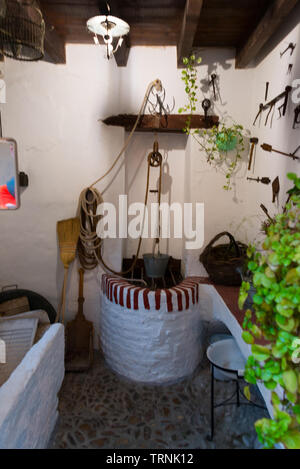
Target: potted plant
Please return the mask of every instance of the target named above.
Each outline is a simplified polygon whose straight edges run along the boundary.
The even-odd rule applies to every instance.
[[[215,125],[210,129],[191,129],[191,116],[196,110],[198,100],[197,95],[198,86],[197,84],[198,74],[196,65],[201,64],[201,60],[193,55],[188,58],[183,59],[185,68],[182,72],[182,79],[185,85],[185,91],[189,100],[186,105],[178,110],[179,113],[187,113],[186,124],[184,128],[184,132],[193,137],[197,142],[202,150],[204,150],[207,156],[207,162],[219,168],[225,167],[226,182],[223,187],[226,191],[231,189],[231,179],[237,167],[238,163],[245,148],[243,132],[243,126],[235,123],[230,125],[224,122],[219,123],[219,125]]]
[[[260,380],[272,393],[272,402],[274,413],[273,419],[263,419],[256,421],[255,426],[259,441],[267,448],[273,448],[277,443],[281,443],[290,449],[300,449],[300,178],[295,174],[289,173],[288,178],[294,182],[294,187],[289,193],[289,199],[282,214],[277,215],[274,221],[266,229],[266,235],[261,250],[251,244],[248,248],[248,267],[252,274],[252,282],[256,291],[253,297],[253,307],[246,311],[243,326],[244,331],[242,335],[244,341],[252,346],[252,354],[248,359],[245,371],[245,380],[253,385]],[[249,282],[243,282],[240,290],[239,307],[243,308],[250,286]],[[249,398],[249,388],[245,387],[245,395]],[[257,343],[258,339],[264,339],[264,345]]]

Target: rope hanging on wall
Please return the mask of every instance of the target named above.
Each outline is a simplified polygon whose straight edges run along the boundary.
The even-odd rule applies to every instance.
[[[92,184],[88,188],[84,189],[80,195],[78,207],[78,215],[80,219],[80,236],[78,244],[78,252],[80,263],[85,270],[93,270],[100,262],[105,269],[116,275],[125,275],[133,270],[138,258],[141,246],[142,236],[140,237],[135,257],[129,269],[123,272],[116,272],[107,265],[103,259],[102,254],[102,239],[97,236],[96,229],[100,217],[97,213],[97,207],[103,200],[101,194],[93,187],[106,177],[113,169],[116,165],[127,148],[136,129],[140,118],[143,113],[149,98],[150,93],[154,87],[159,90],[161,89],[161,81],[158,79],[149,84],[146,92],[139,112],[135,123],[123,147],[110,168],[99,178]],[[147,182],[145,196],[145,205],[147,205],[149,185],[149,177],[150,165],[148,161]]]
[[[34,61],[41,60],[44,56],[45,23],[40,9],[36,0],[0,0],[0,50],[4,55],[17,60],[24,61]]]

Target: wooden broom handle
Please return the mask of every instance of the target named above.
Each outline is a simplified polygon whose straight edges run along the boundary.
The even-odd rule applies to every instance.
[[[79,288],[78,307],[78,317],[84,316],[83,315],[83,307],[84,299],[83,295],[84,277],[84,269],[80,268],[78,272],[79,272]]]
[[[84,269],[80,268],[78,272],[79,272],[79,298],[83,298],[83,292],[84,276]]]
[[[68,268],[65,267],[64,270],[64,278],[62,291],[61,298],[61,302],[56,316],[55,323],[59,322],[61,320],[62,323],[64,323],[65,306],[66,300],[66,292],[67,284],[68,272]]]

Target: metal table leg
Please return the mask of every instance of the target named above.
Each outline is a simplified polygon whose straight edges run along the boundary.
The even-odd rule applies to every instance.
[[[240,406],[240,402],[239,393],[240,395],[239,381],[237,377],[236,384],[236,391],[237,397],[236,404],[238,408]]]
[[[214,432],[214,390],[214,366],[215,365],[211,364],[211,431],[210,435],[208,435],[207,439],[208,441],[212,441],[213,440]]]

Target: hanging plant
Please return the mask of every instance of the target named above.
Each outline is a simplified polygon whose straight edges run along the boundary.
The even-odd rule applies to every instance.
[[[182,72],[182,79],[185,85],[185,91],[188,98],[188,103],[183,107],[178,110],[178,112],[187,114],[186,124],[183,130],[186,134],[191,135],[197,142],[202,150],[204,150],[207,156],[207,162],[217,167],[226,166],[226,182],[223,187],[226,191],[231,189],[231,179],[237,167],[238,163],[245,148],[243,133],[243,126],[236,124],[229,126],[224,123],[220,123],[207,130],[195,129],[191,129],[191,117],[196,110],[198,100],[197,95],[198,85],[197,87],[198,74],[196,65],[200,65],[201,61],[193,55],[188,58],[184,58],[183,61],[185,68]]]
[[[243,326],[244,331],[242,335],[245,342],[252,345],[252,354],[248,359],[245,371],[245,381],[254,384],[258,381],[262,381],[266,388],[272,391],[272,402],[274,413],[274,419],[262,419],[256,422],[255,426],[260,442],[267,448],[273,448],[276,443],[283,443],[288,449],[300,449],[300,178],[295,174],[289,173],[288,178],[294,182],[294,187],[289,193],[289,200],[286,205],[283,213],[276,216],[275,221],[266,228],[266,237],[262,246],[262,251],[253,246],[249,246],[248,251],[249,262],[248,267],[252,275],[252,280],[255,291],[252,308],[246,311]],[[250,288],[250,283],[244,281],[240,290],[239,306],[242,310]],[[278,385],[284,389],[284,396],[280,397],[278,393]],[[262,345],[256,343],[257,339],[265,339],[266,343]],[[244,392],[249,396],[249,387]]]

